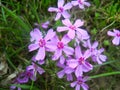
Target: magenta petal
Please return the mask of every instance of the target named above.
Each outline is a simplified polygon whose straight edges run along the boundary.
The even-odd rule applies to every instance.
[[[78,65],[77,69],[76,67],[75,73],[76,77],[82,76],[83,74],[82,66],[80,65]]]
[[[45,57],[45,49],[46,48],[43,47],[39,48],[38,52],[35,58],[37,59],[35,60],[43,60]]]
[[[37,44],[31,44],[28,46],[29,52],[30,52],[35,50],[39,48],[39,45]]]
[[[80,90],[80,85],[78,83],[75,88],[75,90]]]
[[[82,21],[79,19],[77,19],[74,24],[74,26],[79,27],[83,26],[84,25],[84,21]]]
[[[45,37],[46,42],[47,41],[51,39],[55,36],[55,31],[54,33],[53,29],[49,29],[49,31],[48,31],[46,36]]]
[[[68,30],[68,27],[62,26],[64,27],[57,27],[57,31],[60,32],[62,32]]]
[[[75,35],[75,31],[73,30],[69,30],[67,34],[69,37],[69,38],[74,39]]]
[[[67,65],[72,68],[76,68],[78,65],[78,61],[73,59],[69,60],[67,60]]]
[[[57,12],[58,10],[58,9],[53,7],[49,7],[48,10],[50,12]]]
[[[65,45],[63,51],[64,51],[66,55],[72,55],[74,53],[74,49],[70,47],[66,46]]]
[[[57,2],[58,7],[63,7],[64,1],[65,0],[58,0],[58,4]]]
[[[77,83],[77,81],[73,82],[70,84],[71,87],[75,87]]]
[[[72,40],[66,35],[64,35],[61,41],[62,42],[65,44],[67,44]]]
[[[66,18],[70,18],[70,14],[66,11],[65,10],[62,14],[63,17]]]
[[[63,22],[62,23],[66,26],[68,26],[68,27],[72,25],[72,24],[69,19],[65,19],[61,21]]]
[[[112,40],[112,43],[115,45],[119,45],[120,41],[120,38],[116,37]]]
[[[72,8],[72,4],[71,3],[67,3],[64,7],[64,10],[67,10]]]

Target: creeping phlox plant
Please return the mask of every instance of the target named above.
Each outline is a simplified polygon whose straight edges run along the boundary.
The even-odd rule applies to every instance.
[[[81,90],[79,89],[83,88],[83,90],[88,90],[89,88],[87,84],[86,85],[86,81],[90,79],[90,77],[86,76],[85,77],[85,73],[90,72],[92,69],[93,71],[93,65],[94,63],[101,64],[107,60],[107,59],[106,55],[103,54],[104,50],[103,48],[98,48],[99,43],[96,41],[92,43],[90,37],[90,36],[87,31],[81,27],[84,26],[84,20],[78,19],[74,20],[70,19],[70,14],[69,10],[75,6],[80,8],[81,10],[85,10],[86,5],[88,8],[90,5],[90,3],[85,0],[76,0],[69,2],[65,4],[65,1],[63,0],[58,0],[57,7],[49,7],[48,10],[50,12],[55,12],[56,14],[55,18],[53,19],[56,21],[60,19],[63,25],[61,26],[57,26],[56,30],[50,29],[47,32],[43,33],[42,32],[39,28],[34,28],[30,33],[31,39],[30,37],[31,44],[28,46],[29,52],[36,51],[37,53],[32,57],[32,61],[31,65],[27,66],[25,71],[19,74],[17,78],[13,81],[16,84],[22,84],[26,83],[30,80],[31,80],[35,81],[37,78],[37,74],[42,74],[46,71],[44,69],[39,66],[44,65],[42,64],[46,63],[46,58],[48,58],[54,62],[56,61],[58,68],[62,68],[61,69],[57,74],[58,78],[63,78],[65,75],[68,81],[70,82],[70,86],[76,90]],[[114,37],[113,41],[113,44],[118,45],[120,44],[120,31],[114,29],[114,32],[108,31],[108,35]],[[49,26],[50,22],[48,21],[41,25],[43,29],[47,29]],[[11,86],[11,90],[12,90],[18,87],[15,86],[13,85]],[[21,90],[20,86],[17,90]]]

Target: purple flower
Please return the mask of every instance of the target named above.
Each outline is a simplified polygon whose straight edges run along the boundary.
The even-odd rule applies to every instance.
[[[27,70],[29,71],[33,71],[36,76],[37,71],[39,74],[43,74],[45,72],[44,69],[43,69],[39,66],[34,63],[32,63],[32,65],[27,66]]]
[[[17,79],[19,83],[27,83],[29,80],[30,79],[34,81],[36,80],[36,76],[35,76],[33,71],[25,70],[27,71],[25,71],[18,76]]]
[[[47,22],[41,24],[42,28],[47,29],[50,22],[49,21],[45,21]]]
[[[93,61],[99,63],[97,64],[102,64],[102,62],[105,62],[107,58],[106,56],[101,53],[104,52],[104,49],[102,48],[98,50],[93,54],[95,55],[92,55],[92,57]]]
[[[119,45],[120,43],[120,31],[115,29],[114,28],[112,33],[112,31],[108,31],[107,33],[109,36],[113,36],[114,38],[112,41],[113,44],[115,45]]]
[[[52,59],[55,60],[59,59],[60,56],[62,56],[62,52],[63,52],[67,55],[72,55],[74,51],[74,49],[73,48],[68,46],[67,44],[69,43],[71,39],[66,35],[64,35],[64,36],[60,41],[59,38],[56,36],[54,37],[49,44],[50,47],[49,48],[53,49],[51,50],[55,52]]]
[[[56,12],[57,14],[55,20],[57,20],[60,19],[61,15],[65,18],[70,18],[70,14],[66,10],[68,10],[72,8],[72,4],[71,3],[67,3],[66,5],[64,5],[64,0],[58,0],[58,8],[54,8],[54,7],[49,7],[49,9],[48,10],[49,12]],[[64,5],[64,6],[63,5]]]
[[[42,33],[38,30],[40,29],[35,28],[34,30],[30,32],[32,44],[31,43],[28,47],[30,52],[35,50],[38,49],[39,49],[37,55],[35,57],[36,60],[43,60],[45,57],[45,51],[48,47],[50,45],[46,44],[55,36],[55,32],[53,32],[53,29],[50,29],[45,37],[43,39]]]
[[[75,6],[79,5],[79,6],[80,9],[84,9],[84,6],[88,6],[89,8],[90,4],[89,2],[86,2],[86,0],[77,0],[75,1],[71,1],[72,5]]]
[[[72,81],[73,79],[72,73],[74,72],[74,69],[67,66],[63,64],[59,63],[58,64],[57,66],[63,68],[63,70],[59,71],[57,74],[59,78],[63,78],[63,77],[66,73],[67,81]]]
[[[79,46],[78,45],[75,49],[75,59],[71,59],[67,61],[67,65],[70,67],[75,69],[75,73],[76,77],[82,76],[83,74],[83,72],[87,72],[93,69],[93,66],[87,61],[86,60],[90,55],[88,51],[85,51],[84,54],[82,54]]]
[[[91,46],[90,39],[85,42],[87,43],[84,43],[84,46],[88,48],[88,52],[92,55],[90,56],[94,55],[97,50],[98,44],[98,42],[96,40]]]
[[[78,28],[84,25],[83,24],[85,23],[79,19],[76,20],[75,23],[73,24],[70,21],[69,19],[62,20],[62,22],[65,26],[58,27],[57,30],[58,32],[62,32],[68,30],[68,33],[67,34],[69,36],[69,38],[73,39],[75,37],[75,33],[78,33],[77,36],[78,34],[81,34],[81,36],[84,36],[84,37],[89,37],[89,35],[88,35],[87,31],[84,30],[84,29]],[[78,32],[79,32],[79,33]]]
[[[85,78],[79,77],[76,79],[78,80],[71,83],[71,87],[75,87],[75,90],[80,90],[81,86],[83,89],[84,90],[88,90],[89,88],[87,84],[85,82],[87,81],[88,77],[83,77]]]

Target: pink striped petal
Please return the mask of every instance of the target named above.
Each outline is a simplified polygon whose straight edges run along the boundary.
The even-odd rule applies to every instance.
[[[62,42],[66,45],[67,44],[72,40],[66,35],[64,35],[61,41]]]
[[[112,43],[115,45],[119,45],[120,41],[120,38],[116,37],[112,40]]]
[[[76,46],[75,51],[75,57],[78,58],[82,56],[81,50],[80,46]]]
[[[113,32],[109,31],[106,33],[110,36],[114,36],[117,35]]]
[[[77,77],[84,75],[83,74],[83,72],[82,65],[78,65],[78,66],[75,71],[76,78]]]
[[[66,55],[72,55],[74,51],[74,49],[70,47],[66,46],[65,45],[63,51],[64,51]]]
[[[67,61],[67,65],[72,68],[76,68],[78,65],[78,61],[73,59]]]
[[[75,90],[80,90],[80,85],[78,83],[75,88]]]
[[[77,83],[77,81],[73,82],[70,84],[71,87],[75,87]]]
[[[89,88],[87,84],[84,83],[80,86],[82,86],[83,90],[88,90]]]
[[[53,38],[55,35],[56,33],[52,30],[54,29],[49,29],[49,31],[48,31],[46,36],[45,37],[46,42],[47,41]]]
[[[71,1],[71,3],[73,6],[77,6],[79,4],[78,1]]]

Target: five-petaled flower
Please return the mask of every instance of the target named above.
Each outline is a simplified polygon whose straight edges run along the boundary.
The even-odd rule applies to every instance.
[[[65,56],[72,55],[74,53],[74,49],[71,47],[67,45],[70,41],[71,39],[66,35],[65,34],[61,40],[58,40],[60,39],[56,36],[54,37],[49,44],[50,47],[48,47],[52,49],[51,50],[55,52],[53,56],[52,60],[55,60],[59,59],[60,55],[61,57],[63,53],[61,52],[63,52],[67,55]]]
[[[39,49],[37,55],[35,57],[36,60],[43,60],[45,57],[45,50],[49,49],[48,46],[49,46],[48,42],[55,36],[55,32],[53,32],[53,29],[50,29],[45,37],[43,39],[42,33],[38,30],[40,29],[35,28],[32,32],[31,30],[30,36],[31,34],[31,38],[32,44],[31,44],[28,46],[29,50],[29,51],[33,51],[37,49]]]
[[[109,36],[113,36],[114,38],[112,41],[113,44],[115,45],[119,45],[120,43],[120,31],[115,29],[114,28],[112,33],[112,31],[108,31],[107,33]]]
[[[86,0],[77,0],[75,1],[71,1],[72,5],[75,6],[79,5],[79,6],[80,9],[84,9],[86,5],[87,6],[88,6],[89,8],[90,4],[89,2],[86,2]]]
[[[78,80],[71,83],[71,87],[75,87],[75,90],[80,90],[81,86],[83,89],[84,90],[88,90],[89,88],[87,84],[85,83],[88,79],[88,77],[87,76],[83,78],[81,76],[76,79]]]
[[[86,30],[85,30],[81,28],[78,28],[82,26],[83,26],[84,22],[79,19],[76,20],[74,24],[71,23],[69,19],[64,19],[66,20],[62,20],[62,23],[66,26],[59,26],[57,29],[58,32],[62,32],[68,30],[67,36],[68,34],[69,38],[73,39],[74,37],[75,39],[75,33],[76,33],[80,32],[78,33],[82,35],[82,36],[89,37],[89,36]]]
[[[57,14],[55,20],[57,20],[60,19],[61,15],[65,18],[70,18],[70,14],[66,10],[68,10],[72,8],[72,4],[71,3],[67,3],[66,5],[64,5],[64,0],[58,0],[58,8],[54,8],[54,7],[49,7],[49,9],[48,10],[49,12],[57,12]],[[63,5],[64,5],[64,6]]]
[[[85,51],[83,55],[82,53],[79,46],[78,45],[75,49],[75,59],[73,59],[67,60],[67,65],[70,67],[75,69],[75,73],[76,77],[82,76],[83,74],[83,72],[87,72],[93,69],[93,66],[87,61],[87,57],[88,59],[90,55],[88,51]]]

